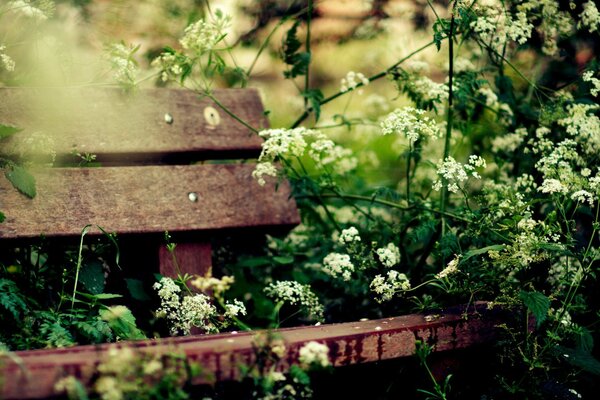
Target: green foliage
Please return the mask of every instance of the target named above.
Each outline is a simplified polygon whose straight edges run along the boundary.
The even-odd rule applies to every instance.
[[[550,299],[543,294],[539,292],[535,292],[521,291],[519,297],[527,308],[533,315],[536,321],[536,326],[538,327],[546,320],[550,306]]]
[[[21,292],[14,281],[4,278],[0,278],[0,306],[12,316],[15,320],[19,320],[21,317],[28,309],[25,296]]]
[[[281,55],[283,62],[290,68],[283,73],[285,77],[290,79],[307,74],[309,65],[311,60],[311,54],[308,52],[304,52],[300,51],[302,44],[297,36],[297,30],[301,23],[301,20],[297,20],[288,31],[285,36],[282,46],[282,55]],[[305,97],[309,98],[309,94],[313,98],[315,95],[306,93]]]
[[[12,165],[5,168],[5,175],[7,179],[11,182],[13,186],[26,196],[33,199],[36,195],[36,185],[35,178],[26,170],[22,167],[17,165]]]
[[[22,129],[14,126],[2,124],[0,124],[0,140],[1,140],[21,131],[22,131]]]

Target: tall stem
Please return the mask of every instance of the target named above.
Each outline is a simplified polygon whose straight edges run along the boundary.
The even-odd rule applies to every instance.
[[[310,62],[312,57],[310,44],[311,38],[311,20],[313,9],[313,0],[308,0],[308,6],[306,23],[307,29],[305,47],[306,52],[309,56],[309,62],[306,70],[305,79],[304,91],[308,92],[310,85]],[[308,106],[308,98],[304,96],[304,104],[305,110]]]
[[[449,91],[447,111],[447,116],[446,133],[444,147],[444,152],[442,162],[449,156],[452,130],[453,124],[453,62],[454,54],[453,31],[455,22],[454,11],[453,9],[450,25],[449,38]],[[441,222],[442,237],[444,236],[446,227],[445,222],[445,217],[444,215],[446,207],[448,194],[447,185],[444,178],[442,177],[444,183],[442,188],[440,200]]]

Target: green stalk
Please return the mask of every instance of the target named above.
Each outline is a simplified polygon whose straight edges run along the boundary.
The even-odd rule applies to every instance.
[[[310,63],[312,58],[311,49],[311,42],[310,44],[311,36],[311,20],[313,8],[313,0],[308,0],[308,6],[306,23],[307,29],[305,47],[305,49],[309,56],[309,61],[306,72],[305,77],[305,92],[308,92],[310,84]],[[306,110],[308,103],[308,98],[304,96],[304,106]]]

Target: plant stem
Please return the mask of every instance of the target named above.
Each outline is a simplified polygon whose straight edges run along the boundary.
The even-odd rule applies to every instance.
[[[246,127],[254,133],[258,134],[259,130],[253,127],[230,110],[214,97],[210,92],[205,91],[198,94],[208,97],[210,99],[220,108],[227,114],[240,123]]]
[[[310,85],[310,63],[312,58],[311,49],[311,42],[310,44],[311,36],[311,20],[313,9],[313,0],[308,0],[308,5],[306,21],[307,31],[306,35],[305,50],[309,56],[309,61],[307,67],[305,76],[305,80],[304,91],[308,92]],[[304,100],[304,106],[306,110],[308,103],[308,99],[305,95]]]
[[[408,55],[404,57],[394,64],[386,69],[386,70],[376,74],[368,78],[369,82],[377,80],[384,77],[394,69],[401,64],[409,59],[413,56],[435,44],[435,41],[431,41],[415,50]],[[351,88],[344,92],[338,92],[320,101],[319,105],[323,105],[328,103],[347,93],[349,93],[365,85],[358,83],[357,85]],[[291,126],[291,128],[298,127],[310,114],[313,110],[312,108],[308,108]]]
[[[446,134],[444,146],[444,150],[442,162],[449,156],[453,121],[453,60],[454,56],[453,35],[454,24],[455,24],[454,10],[453,10],[450,24],[449,39],[449,81],[448,86],[449,94],[448,98],[447,115]],[[442,237],[444,236],[446,227],[444,214],[447,202],[448,192],[446,179],[442,177],[443,182],[440,200],[440,209]]]

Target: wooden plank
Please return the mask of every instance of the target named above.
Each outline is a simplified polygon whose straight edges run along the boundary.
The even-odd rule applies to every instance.
[[[29,199],[18,193],[4,176],[0,176],[0,198],[6,219],[0,226],[0,238],[31,238],[44,234],[48,236],[78,236],[85,225],[91,224],[100,226],[107,231],[122,234],[202,231],[229,228],[283,226],[290,227],[299,223],[299,215],[294,201],[290,196],[290,188],[288,182],[282,182],[276,191],[273,185],[260,186],[251,176],[255,164],[209,164],[205,165],[183,165],[89,168],[43,168],[32,171],[37,181],[37,197]],[[191,201],[189,196],[196,196],[198,201]]]
[[[146,89],[127,94],[117,89],[11,89],[1,88],[0,93],[0,123],[17,126],[25,130],[3,142],[3,153],[26,158],[37,157],[51,150],[59,155],[67,155],[75,152],[96,154],[101,161],[111,161],[116,159],[153,160],[185,153],[192,153],[204,157],[256,156],[260,151],[262,139],[228,115],[207,98],[201,98],[189,90],[163,89]],[[231,111],[257,129],[267,128],[268,124],[258,92],[253,89],[215,90],[214,96]],[[167,114],[173,119],[169,124],[165,119]]]
[[[423,340],[434,346],[434,352],[442,352],[466,348],[491,342],[496,337],[496,326],[502,319],[502,314],[488,309],[486,303],[476,303],[464,317],[464,307],[451,308],[436,314],[435,318],[420,314],[415,314],[369,321],[281,329],[274,331],[285,343],[285,355],[277,368],[283,372],[297,360],[300,348],[311,340],[328,345],[331,362],[336,367],[409,357],[415,353],[415,340]],[[238,379],[240,375],[239,366],[254,361],[255,353],[253,347],[255,335],[261,331],[149,340],[92,346],[82,346],[64,349],[27,351],[14,353],[20,364],[7,360],[0,371],[0,375],[12,377],[4,385],[1,392],[4,399],[30,399],[47,397],[54,394],[54,382],[67,375],[73,375],[87,382],[97,364],[106,358],[108,351],[116,346],[132,346],[142,351],[164,353],[176,351],[185,353],[189,361],[199,363],[205,372],[212,373],[217,381]],[[208,383],[205,375],[196,379],[195,384]]]
[[[211,270],[212,264],[212,257],[211,244],[208,242],[178,242],[174,250],[177,266],[174,264],[173,256],[163,243],[159,248],[159,272],[164,276],[175,278],[180,275],[186,274],[205,276]]]

